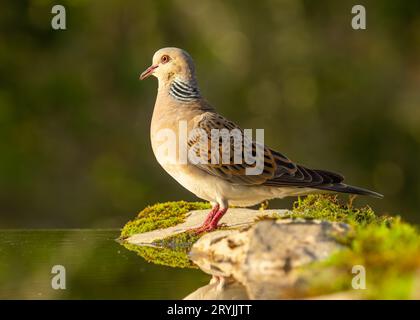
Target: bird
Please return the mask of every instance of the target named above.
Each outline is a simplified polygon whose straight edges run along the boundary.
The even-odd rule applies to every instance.
[[[210,139],[213,130],[226,130],[245,133],[238,125],[219,114],[216,110],[202,95],[198,85],[193,59],[185,50],[173,47],[167,47],[158,50],[154,53],[151,66],[141,73],[139,79],[143,80],[152,76],[158,78],[158,88],[150,128],[151,145],[156,159],[166,172],[184,187],[198,197],[211,203],[212,207],[202,225],[193,230],[197,233],[209,232],[219,228],[219,222],[230,206],[248,207],[270,199],[306,195],[316,193],[342,193],[371,196],[379,198],[384,196],[376,192],[344,183],[344,177],[340,174],[325,170],[312,169],[294,162],[281,153],[254,140],[249,143],[253,152],[259,151],[263,155],[262,168],[258,174],[249,174],[252,165],[245,161],[240,162],[233,158],[223,159],[223,152],[232,151],[237,145],[234,139],[226,139],[224,147],[222,139],[209,151],[203,155],[202,151],[212,143]],[[178,149],[174,152],[162,151],[170,138],[176,141],[185,141],[189,154],[205,156],[206,161],[180,161],[181,153]]]

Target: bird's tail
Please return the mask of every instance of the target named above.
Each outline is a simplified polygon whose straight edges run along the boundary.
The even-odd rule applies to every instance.
[[[317,189],[329,191],[334,192],[345,193],[363,195],[370,196],[378,198],[382,198],[385,197],[381,194],[373,191],[358,187],[349,185],[342,183],[333,183],[335,184],[323,185],[315,187]]]

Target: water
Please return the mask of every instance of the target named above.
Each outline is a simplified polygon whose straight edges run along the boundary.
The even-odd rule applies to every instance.
[[[174,268],[152,264],[147,262],[133,252],[129,251],[115,241],[119,234],[119,230],[1,230],[0,235],[0,299],[181,299],[193,291],[209,282],[210,277],[199,270]],[[66,290],[54,290],[51,285],[52,278],[56,276],[50,272],[54,265],[61,265],[65,267],[66,275]]]

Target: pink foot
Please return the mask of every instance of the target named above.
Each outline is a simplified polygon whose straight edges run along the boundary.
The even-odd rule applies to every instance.
[[[219,227],[218,223],[219,221],[227,211],[227,208],[223,208],[223,209],[217,211],[213,216],[210,222],[207,223],[205,223],[200,227],[197,229],[193,231],[197,234],[199,234],[205,232],[209,232],[215,230]],[[207,218],[206,221],[207,222]]]
[[[219,210],[219,204],[216,204],[209,213],[206,218],[206,219],[200,227],[188,230],[197,234],[204,232],[204,230],[210,223]]]

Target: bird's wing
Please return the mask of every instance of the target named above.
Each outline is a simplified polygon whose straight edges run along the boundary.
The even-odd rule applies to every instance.
[[[194,127],[188,143],[189,152],[197,157],[195,159],[204,159],[204,162],[195,161],[194,165],[212,175],[228,181],[234,184],[247,185],[286,186],[304,187],[334,183],[344,180],[340,175],[320,170],[312,170],[296,164],[280,153],[265,146],[261,146],[264,152],[264,167],[261,174],[255,175],[246,174],[246,169],[254,167],[253,163],[249,164],[244,161],[244,149],[242,152],[241,159],[241,163],[235,163],[234,154],[235,139],[231,136],[226,144],[230,150],[222,150],[223,140],[219,139],[214,148],[211,148],[212,144],[211,138],[212,134],[212,129],[226,129],[231,133],[235,130],[240,132],[244,142],[247,138],[242,131],[237,125],[218,114],[213,112],[207,112],[194,118]],[[254,141],[249,141],[250,146],[252,146],[252,155],[256,155],[257,143]],[[223,159],[223,155],[227,151],[230,153],[230,157]]]

